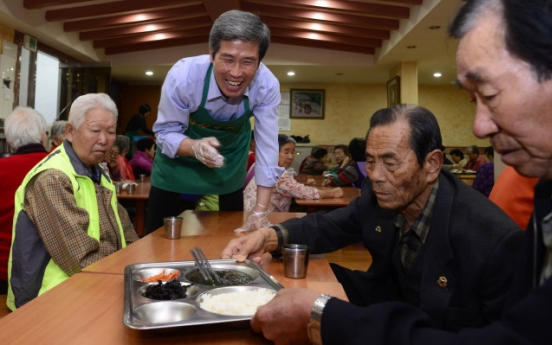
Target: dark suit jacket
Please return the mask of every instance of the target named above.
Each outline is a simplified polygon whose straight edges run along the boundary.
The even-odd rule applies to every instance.
[[[439,328],[455,330],[469,326],[481,326],[499,318],[504,304],[506,293],[510,285],[515,258],[520,248],[523,234],[517,225],[495,205],[448,172],[443,171],[440,176],[436,202],[425,247],[426,253],[420,289],[419,306],[430,316],[429,323]],[[362,196],[345,208],[325,214],[313,214],[303,218],[286,221],[282,225],[290,231],[290,243],[308,243],[314,253],[330,252],[361,240],[372,256],[373,262],[365,276],[367,289],[373,294],[373,303],[393,300],[402,301],[401,295],[397,293],[396,267],[393,263],[397,245],[397,232],[392,223],[393,212],[379,208],[368,179],[362,190]],[[327,305],[323,315],[322,331],[324,344],[328,342],[354,343],[354,339],[365,341],[372,338],[365,321],[367,317],[378,317],[370,313],[370,308],[363,308],[333,299]],[[448,281],[446,287],[438,286],[437,281],[443,275]]]

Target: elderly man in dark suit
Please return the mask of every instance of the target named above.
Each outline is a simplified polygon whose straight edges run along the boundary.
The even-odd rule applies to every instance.
[[[379,316],[368,306],[387,301],[400,301],[419,307],[428,314],[433,325],[441,329],[455,331],[470,326],[483,326],[499,318],[511,280],[514,261],[520,247],[522,232],[516,224],[496,206],[448,172],[441,169],[443,159],[440,129],[434,115],[426,109],[418,106],[401,105],[377,111],[372,117],[367,137],[366,164],[369,179],[363,186],[361,196],[346,207],[326,214],[312,214],[300,219],[294,219],[231,241],[221,255],[243,260],[248,256],[256,260],[265,251],[273,251],[287,243],[308,244],[314,253],[331,252],[361,240],[374,259],[368,272],[352,271],[336,265],[332,266],[351,303],[304,289],[286,289],[278,293],[274,300],[258,310],[252,321],[253,329],[262,330],[266,337],[279,343],[287,337],[292,343],[304,341],[331,343],[347,338],[344,343],[370,339],[367,320]]]

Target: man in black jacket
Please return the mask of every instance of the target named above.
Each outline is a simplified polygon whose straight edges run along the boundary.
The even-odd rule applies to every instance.
[[[277,246],[289,243],[308,244],[313,253],[331,252],[362,240],[374,261],[367,272],[353,271],[332,264],[334,272],[344,288],[350,303],[303,289],[283,291],[268,305],[259,309],[252,321],[252,326],[278,343],[284,333],[293,335],[292,342],[308,337],[314,342],[320,338],[320,328],[316,324],[316,318],[308,328],[311,307],[320,308],[324,303],[321,335],[325,344],[337,339],[360,340],[370,340],[365,319],[378,316],[368,307],[380,302],[399,301],[418,307],[429,315],[430,324],[436,328],[453,331],[472,326],[484,326],[500,317],[513,272],[513,264],[521,244],[522,230],[495,205],[448,172],[441,169],[443,158],[440,129],[433,114],[420,106],[399,105],[394,107],[380,110],[372,116],[366,144],[366,167],[369,179],[363,186],[361,196],[346,207],[326,214],[319,213],[288,221],[232,241],[224,251],[222,257],[234,257],[241,261],[248,255],[255,259],[266,250],[277,250]],[[332,318],[332,323],[326,323],[326,318]]]

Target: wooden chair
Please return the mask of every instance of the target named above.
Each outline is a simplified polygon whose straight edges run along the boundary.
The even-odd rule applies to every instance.
[[[7,295],[0,295],[0,318],[1,318],[7,315],[11,312],[6,305],[6,303]]]

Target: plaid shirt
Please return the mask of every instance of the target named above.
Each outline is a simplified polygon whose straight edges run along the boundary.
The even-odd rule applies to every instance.
[[[401,260],[403,267],[407,269],[411,266],[419,252],[421,247],[426,242],[436,197],[439,183],[438,181],[433,187],[427,202],[419,216],[409,229],[403,214],[399,213],[393,217],[394,224],[400,231],[399,241]]]
[[[67,175],[56,169],[50,169],[41,173],[30,181],[26,189],[24,208],[38,230],[46,249],[54,261],[69,275],[77,274],[83,268],[113,253],[122,247],[120,235],[115,216],[110,203],[112,192],[98,184],[94,183],[96,197],[98,205],[100,229],[100,242],[87,235],[89,220],[89,216],[87,211],[77,206],[71,182]],[[118,203],[118,212],[124,232],[127,245],[133,243],[139,239],[125,209]],[[95,168],[93,172],[89,171],[89,176],[97,180],[99,171]]]

